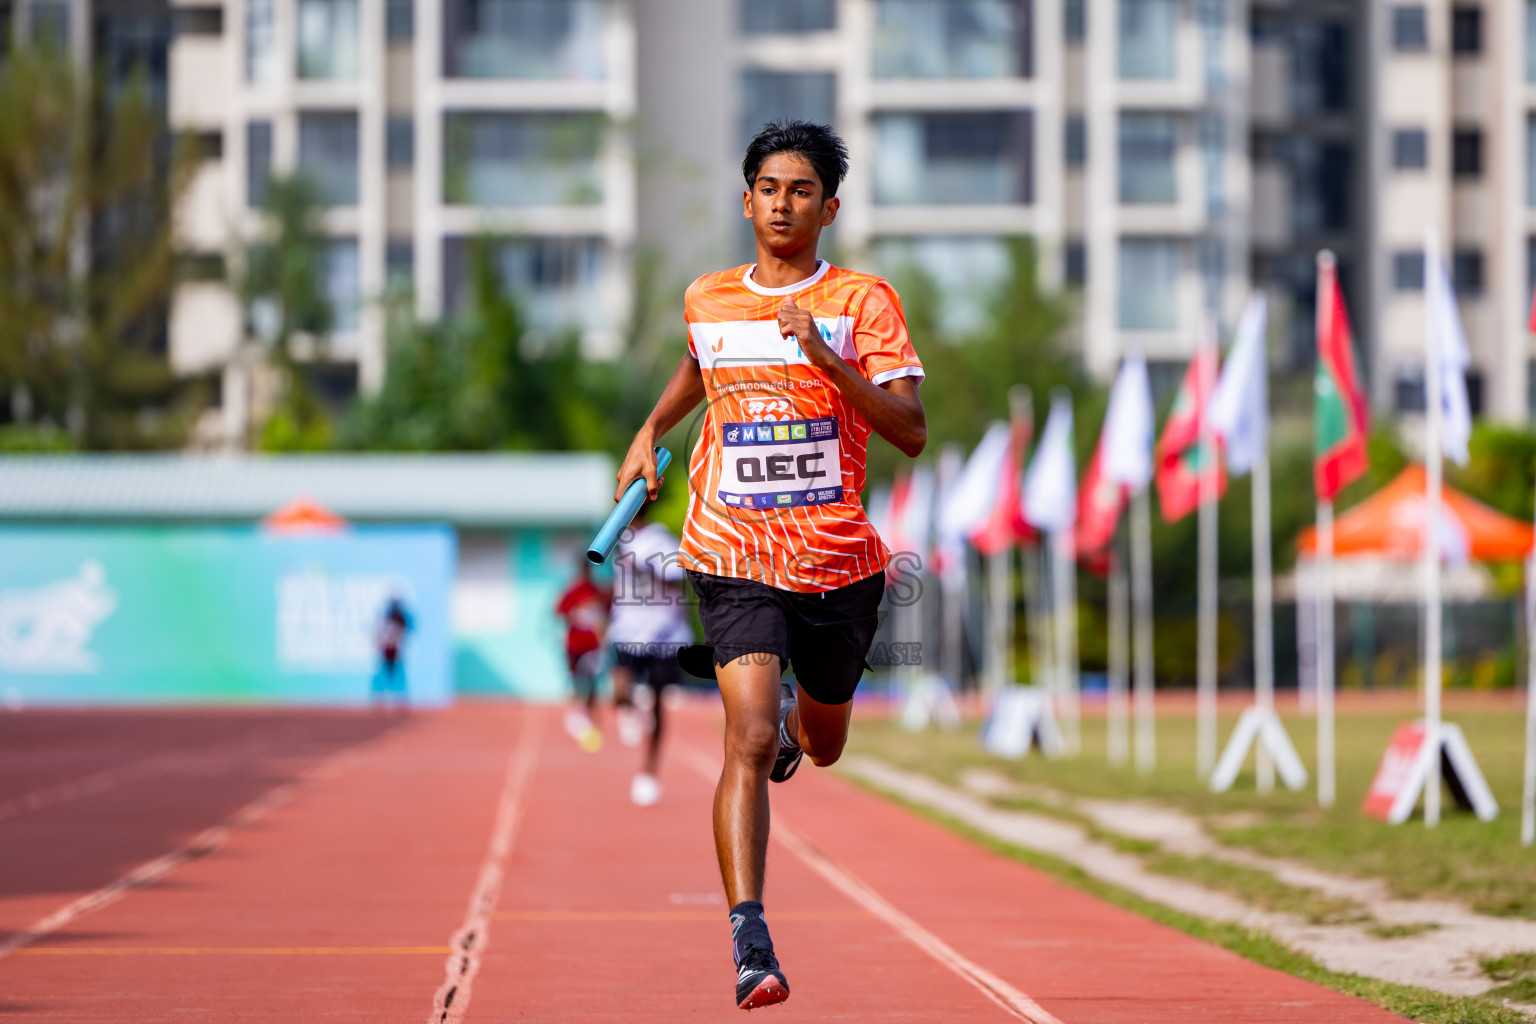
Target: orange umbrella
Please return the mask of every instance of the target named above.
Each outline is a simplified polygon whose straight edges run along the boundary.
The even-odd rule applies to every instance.
[[[1410,561],[1421,556],[1426,532],[1426,474],[1423,465],[1412,464],[1384,488],[1337,519],[1334,528],[1334,553],[1339,557],[1368,556]],[[1464,547],[1466,556],[1478,561],[1507,561],[1523,559],[1533,547],[1533,525],[1497,511],[1448,486],[1442,487],[1442,550],[1455,546]],[[1302,532],[1297,548],[1305,555],[1315,555],[1317,543],[1315,526]]]
[[[301,497],[282,506],[261,521],[262,528],[279,533],[335,532],[345,529],[349,524],[346,520],[310,499]]]

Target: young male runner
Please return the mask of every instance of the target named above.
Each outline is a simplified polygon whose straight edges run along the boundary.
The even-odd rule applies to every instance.
[[[837,761],[846,738],[852,699],[876,625],[888,552],[868,520],[858,498],[865,483],[865,446],[871,428],[910,457],[920,453],[926,442],[925,416],[917,391],[924,372],[910,343],[898,296],[885,280],[836,268],[815,256],[820,232],[836,218],[847,159],[843,142],[826,126],[791,120],[765,126],[745,151],[743,209],[756,235],[757,263],[700,277],[685,294],[689,347],[619,469],[617,497],[632,480],[643,476],[656,496],[655,442],[704,399],[709,405],[689,469],[690,499],[680,554],[699,599],[700,616],[726,712],[725,762],[715,797],[713,820],[717,854],[730,910],[737,967],[736,1001],[744,1010],[780,1002],[789,994],[763,916],[762,896],[769,821],[767,782],[787,780],[805,752],[818,767]],[[792,663],[798,687],[780,686],[781,672]]]

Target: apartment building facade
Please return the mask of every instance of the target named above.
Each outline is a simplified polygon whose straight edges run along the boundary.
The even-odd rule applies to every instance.
[[[780,3],[655,0],[640,27],[641,135],[672,161],[667,173],[642,176],[641,236],[662,246],[681,276],[722,260],[750,258],[740,217],[740,151],[749,134],[770,118],[795,115],[833,123],[849,143],[852,166],[832,240],[841,259],[889,273],[914,264],[929,274],[949,300],[943,317],[959,332],[975,322],[982,298],[1008,271],[1008,238],[1030,235],[1037,242],[1045,281],[1082,289],[1082,354],[1089,368],[1107,374],[1123,351],[1145,351],[1152,359],[1183,359],[1190,353],[1204,309],[1236,312],[1247,280],[1245,109],[1231,98],[1244,90],[1246,39],[1243,23],[1212,4],[1203,19],[1190,17],[1182,0],[796,0]],[[702,184],[711,191],[706,205],[691,192]]]
[[[1174,379],[1208,316],[1228,330],[1252,285],[1271,294],[1275,365],[1302,369],[1310,363],[1313,256],[1322,246],[1336,251],[1378,411],[1412,414],[1422,403],[1422,253],[1425,228],[1439,226],[1455,275],[1473,358],[1473,402],[1500,419],[1527,419],[1536,407],[1536,375],[1526,321],[1536,263],[1536,0],[662,0],[18,0],[1,6],[17,39],[60,33],[85,60],[110,52],[152,64],[171,126],[205,136],[207,153],[180,218],[187,251],[228,258],[263,231],[259,207],[272,176],[304,172],[326,195],[324,280],[339,316],[323,365],[341,392],[378,386],[385,368],[382,295],[408,282],[421,316],[440,316],[462,302],[470,239],[492,232],[498,268],[540,330],[575,327],[592,356],[617,354],[631,312],[637,257],[657,257],[652,286],[676,289],[698,272],[751,258],[750,231],[740,215],[741,146],[764,120],[793,115],[834,123],[849,142],[853,164],[830,245],[839,260],[892,274],[914,264],[931,274],[946,300],[942,319],[958,333],[975,323],[981,297],[1006,274],[1009,238],[1034,237],[1046,283],[1075,291],[1081,312],[1073,337],[1089,370],[1107,375],[1123,352],[1145,352],[1161,380]],[[259,332],[223,282],[188,281],[173,307],[168,342],[178,370],[223,378],[219,436],[235,444],[259,409]],[[138,29],[103,28],[131,8],[142,17]]]

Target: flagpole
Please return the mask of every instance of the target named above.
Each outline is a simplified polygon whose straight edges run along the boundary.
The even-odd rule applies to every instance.
[[[1423,570],[1425,578],[1425,742],[1429,750],[1429,771],[1424,790],[1424,815],[1426,828],[1436,827],[1440,814],[1441,769],[1440,740],[1441,630],[1441,587],[1439,529],[1442,501],[1441,423],[1443,401],[1441,371],[1443,356],[1435,324],[1435,317],[1432,309],[1426,317],[1426,456],[1427,484]],[[1440,256],[1437,234],[1431,228],[1425,255],[1426,285],[1433,274],[1438,281]],[[1433,296],[1426,287],[1426,300],[1433,301]]]
[[[1206,351],[1198,352],[1201,393],[1204,397],[1199,429],[1200,463],[1198,471],[1198,510],[1197,737],[1197,777],[1208,778],[1216,762],[1217,750],[1217,556],[1218,528],[1215,483],[1216,456],[1214,434],[1208,407],[1215,383],[1217,337],[1213,317],[1205,317],[1202,346]]]
[[[1527,681],[1526,736],[1524,766],[1524,781],[1522,805],[1521,840],[1523,846],[1531,846],[1536,839],[1536,553],[1527,556],[1525,564],[1526,580],[1526,637],[1528,661]]]
[[[1267,717],[1273,717],[1274,708],[1272,587],[1269,460],[1266,443],[1261,449],[1252,470],[1251,478],[1253,509],[1252,519],[1254,588],[1254,621],[1256,702]],[[1274,764],[1267,747],[1262,743],[1257,745],[1255,753],[1258,792],[1272,793],[1274,782]]]
[[[1139,773],[1149,774],[1154,770],[1156,758],[1155,739],[1152,611],[1150,516],[1148,488],[1142,487],[1132,501],[1132,534],[1133,620],[1135,659],[1134,699],[1136,715],[1135,746],[1136,763]]]
[[[1116,766],[1123,765],[1129,757],[1128,727],[1129,589],[1124,560],[1112,541],[1108,596],[1108,667],[1106,721],[1107,729],[1106,749],[1109,763]]]
[[[1013,674],[1010,652],[1012,600],[1010,554],[1011,548],[1005,545],[1002,549],[987,556],[989,595],[989,644],[990,650],[988,680],[989,691],[994,698]]]
[[[1080,745],[1079,710],[1074,680],[1076,673],[1075,584],[1075,557],[1072,529],[1052,531],[1050,538],[1053,564],[1052,577],[1056,690],[1057,709],[1063,729],[1064,745],[1068,754],[1078,754]]]
[[[1316,691],[1318,798],[1321,807],[1331,807],[1335,801],[1334,699],[1335,679],[1333,568],[1333,502],[1323,501],[1318,503],[1317,530],[1318,545],[1316,598],[1317,604],[1317,628],[1315,666],[1317,684]]]

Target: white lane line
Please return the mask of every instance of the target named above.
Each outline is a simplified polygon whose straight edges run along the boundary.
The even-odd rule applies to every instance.
[[[154,884],[188,862],[212,853],[224,845],[234,832],[250,826],[295,796],[301,789],[337,775],[360,753],[355,750],[347,750],[331,755],[302,777],[274,788],[238,810],[224,822],[203,831],[178,849],[140,865],[112,882],[67,904],[0,943],[0,960],[95,911],[111,905],[135,890]]]
[[[528,707],[525,711],[519,738],[509,761],[490,841],[462,926],[452,934],[449,944],[452,951],[445,962],[445,979],[435,993],[430,1024],[456,1024],[463,1019],[470,1003],[473,982],[481,965],[483,953],[488,944],[490,925],[499,898],[506,862],[512,850],[532,771],[536,762],[544,730],[546,714],[542,708]]]
[[[836,889],[874,916],[882,920],[901,936],[960,977],[1012,1016],[1029,1024],[1063,1024],[1060,1020],[1020,990],[963,955],[896,907],[851,871],[833,860],[808,841],[803,834],[786,823],[781,815],[775,813],[770,835]],[[694,769],[711,782],[718,780],[722,764],[692,747],[681,750],[684,758]]]

